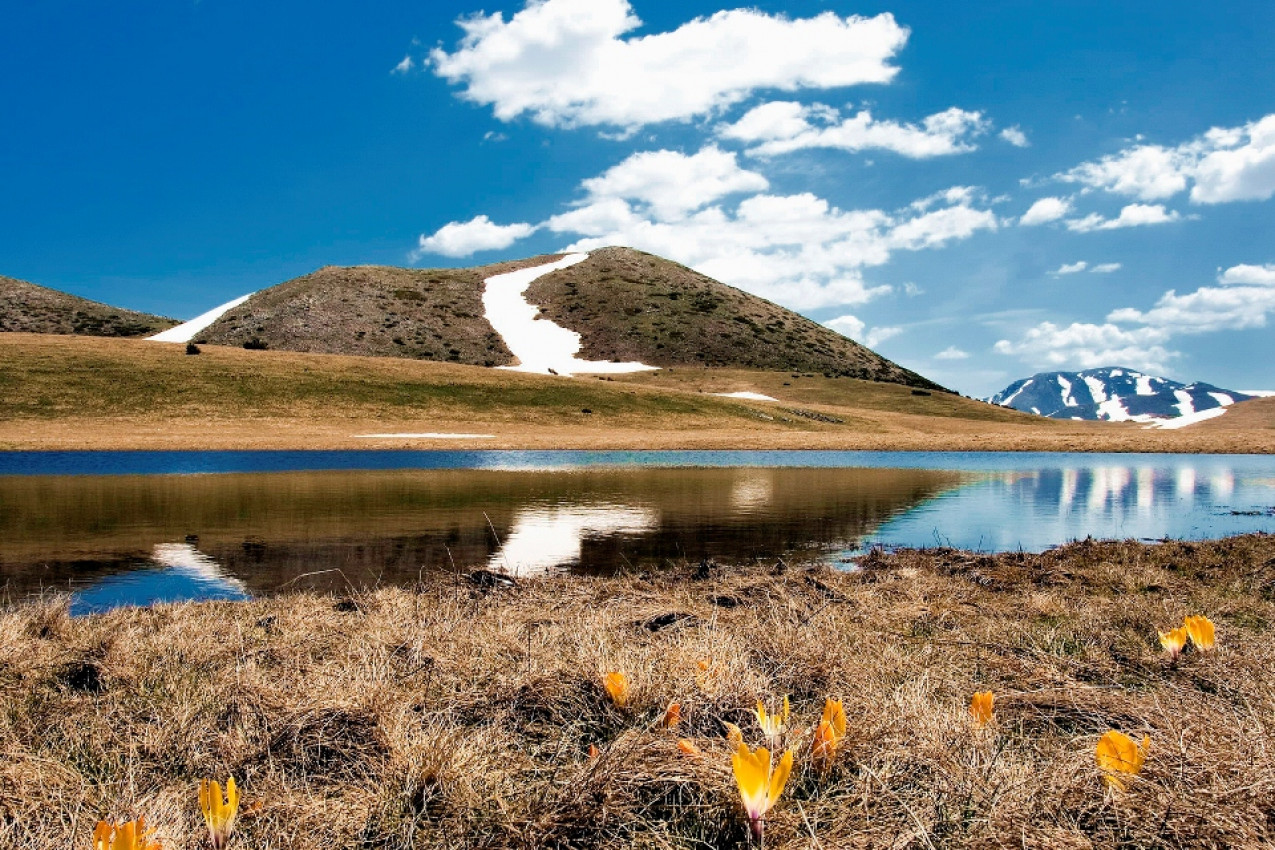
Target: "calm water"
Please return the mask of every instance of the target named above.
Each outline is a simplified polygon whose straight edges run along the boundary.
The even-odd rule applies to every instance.
[[[241,598],[297,587],[336,588],[415,581],[422,570],[485,566],[525,575],[556,569],[587,573],[707,558],[729,563],[784,556],[848,562],[869,546],[951,546],[987,551],[1040,550],[1078,538],[1209,538],[1250,531],[1275,532],[1275,458],[1264,456],[1086,455],[994,453],[729,452],[212,452],[0,453],[0,581],[11,599],[50,589],[74,590],[76,612],[164,599]]]

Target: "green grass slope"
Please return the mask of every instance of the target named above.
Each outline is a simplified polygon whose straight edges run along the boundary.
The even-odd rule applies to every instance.
[[[12,278],[0,276],[0,332],[13,332],[55,334],[74,334],[115,337],[134,337],[151,335],[177,324],[175,320],[135,311],[118,308]]]

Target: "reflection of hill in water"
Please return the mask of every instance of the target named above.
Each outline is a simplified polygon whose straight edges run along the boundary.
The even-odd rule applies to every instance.
[[[253,592],[268,592],[286,584],[326,587],[411,582],[422,569],[506,564],[524,574],[557,565],[592,572],[675,559],[712,557],[726,562],[845,546],[889,517],[966,480],[962,473],[919,470],[853,469],[614,469],[565,472],[437,471],[297,473],[254,475],[0,478],[0,579],[16,593],[86,581],[142,566],[153,568],[155,545],[189,540],[228,577],[241,579]],[[508,545],[500,552],[492,533]]]

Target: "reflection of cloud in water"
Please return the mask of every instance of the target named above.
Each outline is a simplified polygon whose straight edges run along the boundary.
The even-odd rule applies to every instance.
[[[730,498],[732,506],[740,512],[748,513],[768,505],[774,499],[774,486],[773,477],[769,471],[757,470],[747,470],[742,473],[732,486]]]
[[[524,509],[515,515],[511,530],[501,549],[490,558],[489,565],[494,569],[507,570],[516,575],[525,576],[578,562],[581,558],[583,541],[586,537],[611,534],[640,534],[655,529],[659,515],[652,509],[632,506],[594,505],[590,506],[543,506]]]
[[[109,576],[72,594],[71,614],[80,615],[126,605],[147,605],[164,602],[217,599],[241,600],[250,598],[251,594],[242,581],[226,573],[217,562],[187,543],[163,543],[155,545],[151,558],[156,568],[134,570]]]

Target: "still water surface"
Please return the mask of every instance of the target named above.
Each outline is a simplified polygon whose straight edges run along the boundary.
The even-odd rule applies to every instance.
[[[1260,456],[815,452],[170,452],[0,453],[0,582],[11,599],[48,589],[73,590],[75,611],[186,598],[242,598],[298,587],[329,589],[415,581],[422,570],[485,567],[526,575],[554,570],[594,573],[710,558],[726,563],[789,557],[848,563],[868,547],[948,545],[985,551],[1040,550],[1078,538],[1199,539],[1253,531],[1275,532],[1275,457]]]

